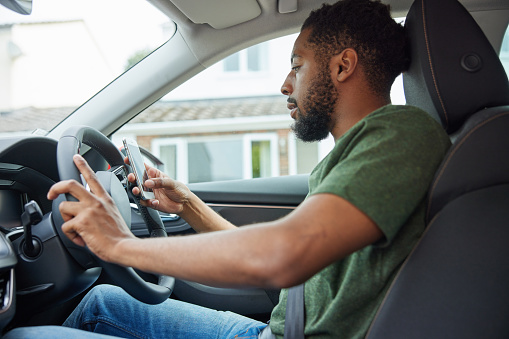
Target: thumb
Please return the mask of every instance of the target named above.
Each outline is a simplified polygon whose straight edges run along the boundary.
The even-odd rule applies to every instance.
[[[169,190],[174,189],[176,185],[174,180],[169,178],[150,178],[145,181],[145,186],[152,189],[158,188],[171,189]]]

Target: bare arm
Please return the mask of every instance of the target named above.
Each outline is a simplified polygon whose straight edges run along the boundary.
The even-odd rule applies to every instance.
[[[236,286],[287,287],[301,283],[331,263],[351,253],[376,241],[382,237],[382,233],[372,220],[344,199],[330,194],[320,194],[309,198],[292,213],[278,221],[240,228],[234,231],[215,232],[190,236],[153,239],[139,239],[125,232],[125,225],[111,204],[111,198],[100,189],[93,173],[83,159],[75,158],[75,162],[95,194],[91,194],[72,181],[56,183],[47,195],[51,200],[63,193],[72,193],[80,202],[65,202],[60,206],[65,222],[62,229],[75,243],[87,245],[91,250],[105,260],[147,271],[161,273],[216,286]]]
[[[324,267],[345,256],[380,239],[383,235],[376,225],[355,207],[342,198],[328,194],[322,194],[311,197],[288,216],[278,221],[242,227],[235,231],[217,232],[199,235],[166,239],[127,239],[119,244],[113,259],[124,265],[136,267],[147,271],[163,273],[185,279],[216,286],[233,286],[288,287],[304,282]],[[155,260],[149,258],[160,258]]]

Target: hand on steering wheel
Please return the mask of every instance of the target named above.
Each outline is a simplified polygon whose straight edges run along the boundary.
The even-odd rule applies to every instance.
[[[76,126],[67,130],[60,139],[57,148],[57,163],[60,178],[62,182],[55,184],[48,195],[53,201],[52,220],[59,236],[73,258],[85,268],[94,267],[99,263],[108,273],[117,284],[138,300],[150,304],[157,304],[166,300],[171,294],[174,284],[174,278],[161,276],[157,285],[144,281],[132,268],[110,263],[100,258],[108,260],[114,257],[114,248],[111,252],[105,247],[122,239],[133,237],[130,231],[131,209],[126,190],[113,171],[99,171],[95,174],[81,157],[74,158],[84,143],[96,151],[114,168],[124,168],[123,156],[114,144],[100,132],[88,126]],[[138,205],[151,236],[166,236],[163,223],[157,211]],[[81,171],[93,193],[88,192],[81,184]],[[84,243],[90,248],[83,247]],[[90,251],[95,254],[90,256]],[[67,236],[71,237],[72,241]]]
[[[73,157],[74,162],[90,188],[90,192],[82,185],[74,180],[61,181],[52,186],[48,194],[48,199],[54,200],[61,194],[71,194],[79,201],[64,201],[60,203],[59,210],[65,222],[62,226],[62,230],[66,236],[79,246],[87,246],[90,251],[105,261],[119,261],[114,253],[117,244],[123,240],[136,238],[128,228],[114,201],[101,184],[95,174],[84,159],[76,153]]]

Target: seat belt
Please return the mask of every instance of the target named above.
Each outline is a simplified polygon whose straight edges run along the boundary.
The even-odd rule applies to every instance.
[[[304,284],[300,284],[289,289],[287,299],[285,319],[284,334],[284,339],[304,339],[304,326],[305,322],[304,315],[305,308],[304,301]]]

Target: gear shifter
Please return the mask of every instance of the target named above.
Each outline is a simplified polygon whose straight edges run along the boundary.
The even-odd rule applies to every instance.
[[[35,258],[40,254],[41,250],[41,245],[37,240],[33,238],[32,233],[32,226],[38,223],[42,220],[43,215],[40,208],[36,202],[33,200],[24,205],[25,211],[22,213],[21,217],[24,230],[24,236],[25,240],[22,247],[23,252],[27,257],[31,258]]]

